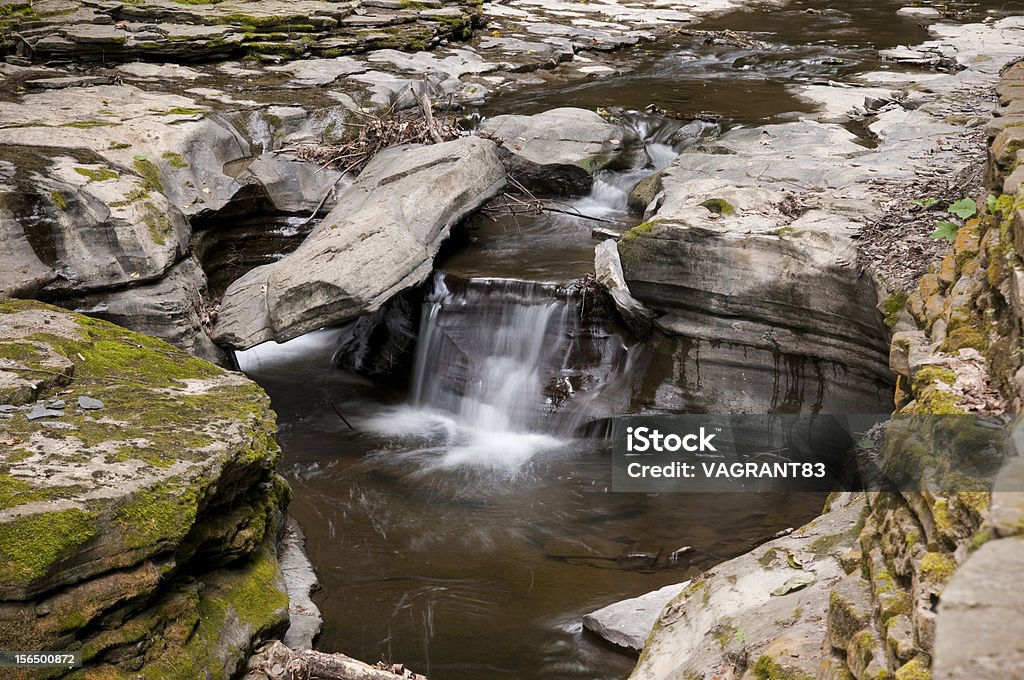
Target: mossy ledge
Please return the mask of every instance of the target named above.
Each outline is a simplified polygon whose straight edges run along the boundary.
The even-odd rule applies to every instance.
[[[279,458],[274,415],[262,390],[242,376],[222,370],[158,340],[36,301],[0,300],[0,392],[6,401],[28,408],[34,400],[64,401],[63,415],[29,422],[24,409],[0,421],[0,439],[8,444],[0,451],[0,639],[20,649],[80,649],[86,665],[72,677],[192,679],[196,677],[229,678],[236,674],[253,644],[286,628],[288,603],[274,549],[290,492],[274,468]],[[77,406],[80,396],[101,400],[102,408],[88,411]]]

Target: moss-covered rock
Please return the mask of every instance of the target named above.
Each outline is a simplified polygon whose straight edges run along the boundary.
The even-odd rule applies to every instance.
[[[274,439],[275,419],[263,390],[238,374],[229,373],[159,341],[104,322],[31,301],[0,301],[0,390],[5,400],[21,407],[0,422],[0,490],[0,639],[18,649],[82,649],[87,663],[79,677],[196,678],[207,668],[214,677],[230,678],[255,639],[284,625],[288,610],[273,549],[289,489],[274,470],[280,451]],[[29,421],[28,409],[40,398],[52,409],[49,417]],[[80,408],[80,397],[101,401],[101,408]],[[33,390],[19,389],[20,382],[37,380]]]

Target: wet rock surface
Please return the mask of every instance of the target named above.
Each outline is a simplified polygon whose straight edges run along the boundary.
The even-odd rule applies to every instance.
[[[290,490],[273,469],[278,457],[274,418],[263,390],[238,374],[231,374],[155,339],[34,301],[0,302],[0,384],[16,386],[3,394],[15,409],[0,425],[3,446],[0,503],[0,630],[4,643],[26,649],[81,649],[87,670],[119,678],[138,671],[162,677],[191,677],[189,669],[204,668],[226,678],[242,667],[246,652],[258,638],[279,633],[287,624],[287,602],[274,548]],[[45,398],[26,413],[17,408],[36,398]]]

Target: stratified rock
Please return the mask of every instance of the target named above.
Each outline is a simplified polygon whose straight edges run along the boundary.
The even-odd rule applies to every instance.
[[[284,341],[321,326],[343,322],[372,311],[399,292],[425,281],[431,270],[434,257],[452,226],[503,188],[506,175],[493,143],[473,136],[437,145],[396,147],[380,152],[339,200],[337,205],[295,252],[279,262],[252,270],[227,289],[215,328],[216,341],[235,348],[247,348],[271,339]]]
[[[834,509],[787,536],[764,544],[744,555],[724,563],[694,581],[663,609],[630,680],[654,680],[721,675],[743,676],[745,671],[758,678],[817,678],[824,619],[829,609],[830,591],[844,573],[836,554],[856,545],[858,529],[857,521],[864,507],[863,497],[835,503]],[[804,586],[797,589],[784,586],[799,577]]]
[[[609,642],[637,653],[641,651],[665,605],[681,593],[691,583],[687,581],[682,583],[670,585],[631,599],[620,601],[584,616],[583,623],[585,628]]]
[[[41,382],[36,394],[15,394],[15,404],[49,396],[59,386],[62,399],[46,405],[81,404],[83,408],[64,410],[59,431],[29,419],[18,409],[0,424],[3,469],[0,499],[0,636],[5,646],[20,649],[81,649],[87,676],[111,677],[143,676],[185,680],[203,676],[232,677],[256,641],[284,631],[288,603],[276,558],[275,543],[289,489],[273,468],[279,457],[273,414],[263,390],[239,374],[224,371],[165,343],[104,322],[32,301],[0,301],[0,384],[50,375],[57,355],[68,365],[60,381]]]
[[[1024,606],[1024,594],[1020,589],[1019,575],[1024,567],[1024,541],[1012,538],[987,542],[961,566],[942,592],[937,623],[932,676],[936,680],[993,680],[1017,676],[1024,665],[1024,619],[1020,616]]]
[[[174,266],[164,278],[154,283],[119,290],[65,298],[58,301],[61,306],[124,326],[160,338],[205,360],[222,365],[226,362],[225,353],[213,343],[208,329],[211,324],[207,308],[206,276],[195,260],[190,258]]]
[[[483,121],[477,132],[499,143],[504,155],[509,159],[510,171],[514,178],[533,192],[544,195],[572,195],[586,193],[590,189],[593,174],[602,169],[622,169],[647,163],[641,140],[635,132],[607,122],[593,111],[574,108],[558,108],[534,115],[502,115]]]
[[[860,409],[867,413],[885,401],[890,388],[885,330],[877,310],[863,302],[876,298],[872,281],[856,267],[855,224],[848,215],[850,201],[838,201],[834,211],[821,204],[795,205],[786,187],[845,186],[855,181],[854,173],[840,164],[848,155],[863,151],[843,128],[808,121],[764,128],[732,131],[713,144],[718,153],[686,152],[658,175],[657,186],[665,197],[650,220],[626,233],[617,246],[625,281],[632,296],[659,316],[653,324],[660,334],[656,350],[665,359],[653,362],[648,371],[661,407],[732,411]]]

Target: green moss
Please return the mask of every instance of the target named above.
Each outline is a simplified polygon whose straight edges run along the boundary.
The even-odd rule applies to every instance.
[[[24,503],[31,502],[38,499],[40,490],[32,484],[24,480],[12,477],[7,474],[0,474],[0,509],[7,509]]]
[[[937,382],[942,382],[948,385],[952,385],[956,380],[956,373],[947,368],[939,366],[924,366],[915,373],[913,381],[913,387],[915,391],[921,390]]]
[[[149,191],[140,188],[133,190],[126,194],[123,200],[109,203],[110,207],[123,207],[144,199],[149,196]]]
[[[163,187],[158,168],[144,156],[137,156],[134,160],[133,166],[136,172],[143,178],[146,189],[163,192]]]
[[[978,549],[993,538],[993,534],[991,528],[983,527],[974,533],[969,540],[968,545],[968,550],[972,552]]]
[[[934,552],[928,552],[922,559],[920,565],[920,572],[925,579],[938,583],[944,583],[948,581],[956,571],[957,567],[956,563],[950,555],[944,553]]]
[[[166,160],[169,166],[176,169],[181,169],[188,168],[189,165],[182,155],[171,152],[166,152],[162,154],[162,159]]]
[[[123,143],[111,141],[107,149],[114,150],[121,150],[131,148],[132,145],[129,143]]]
[[[67,200],[59,190],[53,190],[50,195],[53,202],[60,210],[67,210],[68,206]]]
[[[123,533],[125,545],[131,548],[149,548],[165,544],[175,545],[189,532],[197,517],[200,497],[206,489],[194,484],[187,486],[170,483],[137,492],[116,511],[115,518]]]
[[[48,575],[59,562],[72,554],[96,534],[95,514],[78,508],[16,517],[0,525],[0,582],[27,585]]]
[[[925,391],[926,392],[916,398],[914,412],[918,414],[927,415],[958,415],[965,412],[960,407],[960,400],[951,394],[932,388]]]
[[[987,334],[977,328],[967,324],[962,324],[949,331],[945,340],[940,347],[940,351],[948,353],[954,353],[963,348],[972,348],[984,353],[988,347],[988,338]]]
[[[235,617],[250,626],[256,638],[281,632],[287,621],[288,597],[281,589],[278,567],[272,546],[265,545],[255,556],[232,569],[225,570],[203,590],[196,606],[198,614],[181,644],[167,644],[161,649],[162,655],[147,654],[147,662],[139,671],[140,677],[150,680],[164,680],[168,678],[204,678],[208,680],[226,680],[223,669],[214,656],[222,643],[225,623]]]
[[[120,174],[108,168],[93,169],[82,167],[74,167],[75,172],[87,178],[91,181],[97,182],[120,178]]]
[[[611,163],[614,158],[611,154],[594,154],[575,163],[589,174],[594,174]]]
[[[120,123],[90,120],[78,121],[62,124],[62,127],[68,127],[82,129],[90,129],[100,127],[118,126]]]
[[[757,680],[814,680],[812,676],[807,675],[795,669],[788,669],[780,665],[776,660],[771,657],[763,654],[757,661],[754,666],[754,674]]]
[[[701,206],[709,210],[710,212],[723,215],[731,215],[735,214],[735,209],[729,202],[721,198],[711,198],[700,203]]]
[[[642,223],[629,230],[623,235],[623,239],[631,239],[646,235],[653,233],[658,225],[658,221],[654,220]]]
[[[168,237],[174,232],[167,216],[156,207],[153,203],[148,202],[143,205],[142,216],[143,222],[146,226],[152,241],[158,245],[165,245]]]
[[[895,671],[895,680],[931,680],[931,676],[926,663],[919,656],[908,662]]]
[[[895,326],[898,321],[900,314],[905,307],[909,296],[905,291],[897,290],[888,296],[883,304],[884,319],[887,326],[891,328]]]
[[[203,114],[207,113],[207,109],[194,107],[174,107],[166,110],[154,110],[153,113],[159,116],[175,116],[182,115],[182,116]]]

